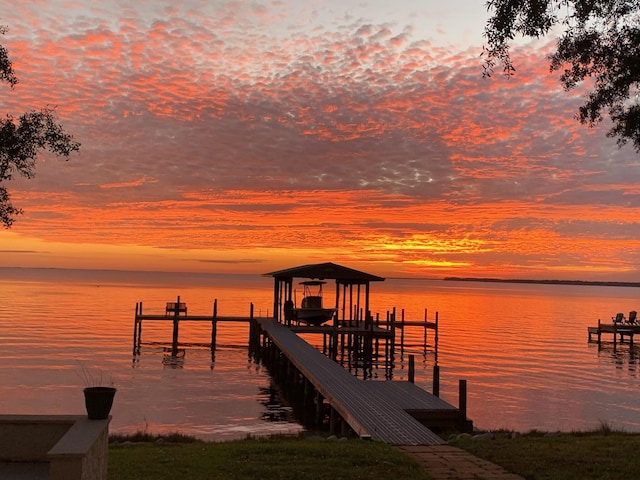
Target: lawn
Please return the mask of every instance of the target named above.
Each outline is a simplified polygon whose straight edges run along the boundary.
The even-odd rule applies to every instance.
[[[177,479],[204,480],[232,479],[241,480],[267,479],[294,480],[309,478],[315,480],[348,480],[396,479],[429,480],[430,478],[413,459],[385,444],[376,442],[351,439],[347,441],[312,439],[268,439],[264,440],[247,440],[217,443],[208,443],[196,441],[184,442],[119,442],[111,444],[109,450],[109,480],[173,480]]]
[[[463,439],[451,443],[480,457],[502,466],[512,472],[516,473],[528,480],[613,480],[640,478],[640,435],[604,431],[604,432],[545,434],[538,432],[532,432],[512,439],[499,436],[491,440],[479,440]]]
[[[273,438],[214,443],[197,441],[188,437],[175,435],[162,438],[144,436],[134,439],[113,437],[109,449],[109,480],[173,480],[180,478],[192,480],[245,479],[260,479],[367,480],[429,480],[430,476],[413,459],[394,448],[382,443],[355,439],[344,440]],[[613,480],[640,478],[640,435],[603,431],[554,434],[532,432],[512,438],[505,434],[497,435],[492,439],[474,440],[466,437],[450,443],[498,465],[529,480]]]

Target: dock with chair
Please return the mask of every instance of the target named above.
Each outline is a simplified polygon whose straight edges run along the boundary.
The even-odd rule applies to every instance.
[[[633,347],[634,341],[634,335],[640,334],[640,320],[638,319],[636,311],[630,311],[627,318],[622,312],[618,313],[611,319],[612,323],[603,323],[599,318],[597,327],[588,327],[588,342],[597,342],[598,346],[601,346],[604,335],[611,335],[614,348],[619,344],[627,343]]]
[[[133,355],[140,355],[142,344],[142,328],[144,322],[169,322],[173,325],[170,355],[178,356],[180,351],[179,327],[182,322],[211,322],[210,346],[213,360],[219,323],[240,322],[249,324],[248,350],[256,361],[264,364],[298,414],[304,425],[319,428],[328,427],[332,433],[353,433],[363,439],[373,439],[396,445],[437,445],[445,442],[436,432],[449,430],[472,431],[472,422],[467,417],[467,385],[465,380],[459,380],[459,404],[457,408],[439,397],[439,366],[434,364],[431,394],[415,385],[415,361],[413,355],[408,355],[408,380],[392,380],[396,351],[404,355],[406,328],[423,328],[424,354],[430,345],[437,353],[438,331],[438,312],[433,322],[428,319],[426,309],[422,320],[408,320],[402,310],[398,316],[395,309],[382,318],[369,311],[369,283],[383,278],[331,263],[300,266],[267,274],[274,278],[274,302],[273,317],[255,317],[252,304],[248,316],[235,317],[218,315],[218,300],[214,301],[211,315],[193,315],[179,296],[175,302],[167,302],[165,312],[158,314],[143,314],[142,302],[137,303],[134,322]],[[335,279],[335,303],[329,306],[323,305],[316,292],[314,301],[296,308],[293,286],[294,278],[310,279],[299,283],[315,286]],[[382,363],[385,370],[384,380],[374,380],[371,371]],[[315,347],[305,339],[310,335],[321,335],[321,346]],[[427,344],[430,336],[434,343]]]

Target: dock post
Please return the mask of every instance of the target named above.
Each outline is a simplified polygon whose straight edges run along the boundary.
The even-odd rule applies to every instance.
[[[315,401],[316,410],[315,415],[315,426],[318,427],[322,425],[323,421],[324,413],[323,402],[323,398],[320,392],[316,390],[315,395],[316,400]]]
[[[410,354],[408,357],[409,362],[408,363],[408,381],[411,383],[415,383],[415,360],[414,355]]]
[[[467,419],[467,381],[462,378],[459,382],[459,409],[461,418],[463,422]]]
[[[255,339],[256,335],[257,325],[256,326],[256,321],[253,316],[253,308],[250,309],[251,316],[249,320],[249,333],[248,331],[249,336],[248,340],[249,350],[251,351],[256,343]]]
[[[328,348],[331,352],[331,360],[335,361],[338,357],[338,323],[334,319],[333,326],[331,332],[331,346]],[[344,345],[344,340],[343,343]]]
[[[379,354],[380,338],[381,337],[377,336],[375,338],[375,347],[374,354],[376,358],[379,358]],[[376,313],[376,316],[375,321],[372,316],[372,322],[376,322],[372,325],[372,330],[374,327],[377,328],[379,327],[379,315],[380,314]],[[369,310],[369,314],[371,317],[371,313]],[[376,362],[376,369],[378,364]]]
[[[255,318],[254,309],[254,305],[252,301],[250,304],[250,319],[249,317],[250,333],[249,331],[250,339],[252,336],[252,332],[256,321]]]
[[[390,320],[391,322],[390,328],[391,330],[391,338],[390,353],[388,361],[389,361],[390,368],[392,371],[395,361],[395,334],[396,312],[396,307],[393,307],[393,309]]]
[[[436,360],[437,358],[438,351],[438,347],[439,333],[438,335],[439,329],[439,315],[438,311],[436,311],[435,316],[435,341],[434,339],[435,346],[435,350]]]
[[[172,350],[172,356],[177,356],[178,352],[178,347],[179,325],[179,321],[178,317],[179,313],[180,296],[178,296],[177,299],[176,307],[174,312],[173,327]]]
[[[133,338],[133,355],[136,355],[137,340],[138,332],[138,312],[139,304],[137,301],[135,309],[134,325]]]
[[[437,397],[439,397],[440,380],[439,367],[438,365],[434,365],[433,370],[433,377],[432,381],[433,395]]]
[[[336,433],[336,429],[337,413],[331,404],[329,407],[330,411],[329,424],[329,430],[331,434],[335,434]]]
[[[216,348],[217,325],[217,299],[214,299],[213,308],[212,323],[211,338],[211,342],[210,346],[211,352],[215,352]]]
[[[138,352],[139,354],[141,343],[142,320],[140,319],[139,319],[138,324],[137,345]],[[139,307],[139,313],[141,317],[142,315],[142,310],[143,306],[142,302],[140,302]]]
[[[390,337],[388,336],[386,337],[385,346],[385,371],[387,371],[388,367],[388,360],[390,353]],[[390,314],[388,310],[386,313],[386,321],[385,326],[386,330],[390,331]]]
[[[405,326],[405,310],[401,308],[401,322],[400,329],[401,327],[400,352],[400,360],[402,363],[404,356],[405,333],[406,324]]]
[[[424,338],[424,346],[423,344],[424,354],[428,353],[427,352],[428,338],[427,339],[428,323],[428,313],[427,308],[425,308],[424,313],[424,330],[423,334]]]
[[[598,341],[598,345],[600,348],[601,342],[601,321],[602,320],[598,319],[598,331],[597,335]]]

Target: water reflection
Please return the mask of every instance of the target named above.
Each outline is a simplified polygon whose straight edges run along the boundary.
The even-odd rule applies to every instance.
[[[218,298],[219,315],[246,315],[253,301],[257,311],[267,312],[273,305],[271,282],[260,277],[157,275],[110,275],[107,282],[86,275],[72,279],[27,279],[0,281],[0,291],[11,300],[12,310],[0,309],[0,328],[3,344],[0,395],[5,413],[82,413],[81,383],[76,374],[78,360],[103,370],[117,378],[118,395],[114,407],[113,431],[150,427],[196,434],[209,439],[224,439],[252,432],[280,432],[283,426],[260,420],[267,408],[257,400],[270,381],[266,370],[247,360],[247,351],[227,346],[246,345],[248,333],[242,324],[217,330],[220,347],[213,358],[209,349],[189,346],[179,366],[166,365],[161,345],[143,345],[141,356],[130,356],[135,303],[143,299],[147,311],[164,311],[166,301],[180,296],[189,306],[189,312],[210,313],[212,299]],[[598,318],[609,320],[617,311],[638,310],[637,288],[533,285],[496,285],[420,280],[388,280],[376,285],[371,294],[371,311],[383,314],[396,306],[405,308],[407,318],[422,318],[425,306],[439,315],[438,359],[416,347],[396,352],[394,380],[407,380],[406,358],[409,353],[416,357],[416,383],[430,392],[433,364],[441,366],[441,396],[450,403],[457,404],[458,379],[468,380],[468,414],[480,428],[511,428],[519,431],[597,428],[601,419],[630,431],[640,431],[640,406],[637,400],[640,383],[639,349],[618,345],[615,353],[605,344],[600,352],[586,341],[587,327],[597,324]],[[200,343],[211,337],[210,325],[184,325],[180,331],[180,341]],[[148,325],[143,330],[143,339],[171,341],[171,325]],[[420,334],[407,332],[411,343],[421,343]],[[384,377],[382,368],[370,370],[371,377]],[[286,424],[294,430],[300,426]]]
[[[276,387],[274,383],[270,383],[269,387],[259,387],[259,401],[265,408],[260,418],[265,421],[279,423],[296,421],[292,408],[287,404],[281,391]]]
[[[640,347],[635,345],[606,343],[603,342],[598,349],[598,357],[603,360],[615,365],[616,370],[624,372],[635,377],[640,377]]]
[[[186,349],[184,348],[179,348],[175,350],[170,347],[164,347],[163,350],[162,364],[167,367],[175,369],[178,368],[184,368],[185,363]]]

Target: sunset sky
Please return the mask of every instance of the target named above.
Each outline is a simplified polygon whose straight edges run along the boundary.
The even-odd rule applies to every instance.
[[[0,3],[0,23],[9,28],[0,41],[9,51],[20,82],[13,91],[1,84],[0,112],[16,116],[29,109],[55,106],[60,121],[83,147],[67,161],[41,156],[35,179],[9,182],[14,205],[25,210],[10,230],[0,230],[0,266],[126,269],[262,273],[302,264],[331,261],[383,276],[467,276],[640,281],[640,155],[606,137],[607,124],[590,130],[573,119],[585,91],[564,92],[546,60],[554,39],[520,43],[512,52],[518,77],[482,79],[482,33],[487,16],[483,0],[225,1],[23,0]]]

